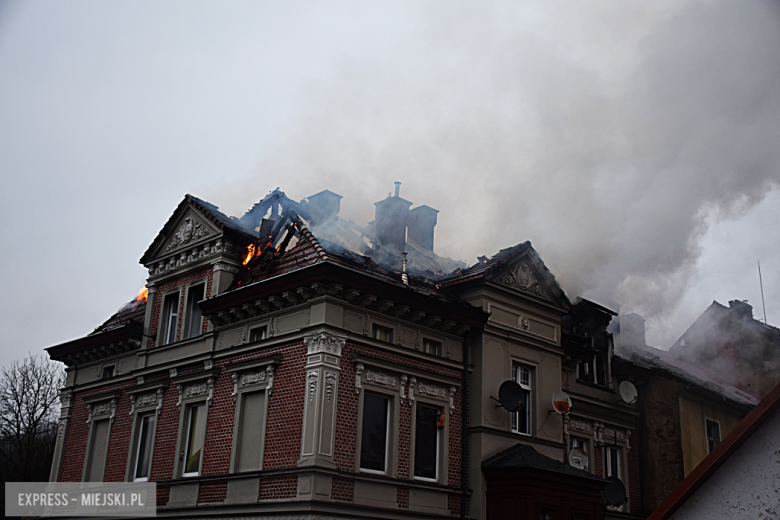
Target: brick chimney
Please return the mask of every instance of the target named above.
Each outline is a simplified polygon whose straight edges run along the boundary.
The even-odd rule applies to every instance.
[[[418,245],[430,251],[433,251],[434,243],[434,228],[437,223],[437,215],[439,211],[428,206],[424,205],[413,209],[409,212],[407,224],[408,239]]]
[[[313,218],[317,222],[323,221],[330,217],[338,214],[340,210],[340,201],[343,197],[328,190],[324,190],[307,198],[309,202],[309,208]]]
[[[752,319],[754,314],[752,313],[753,307],[747,303],[747,300],[743,301],[739,300],[730,300],[729,305],[730,309],[742,318],[746,317]]]
[[[393,249],[398,253],[405,251],[406,247],[406,232],[409,208],[413,203],[400,197],[400,182],[395,182],[395,192],[394,196],[389,196],[385,199],[375,203],[376,239],[381,246]]]

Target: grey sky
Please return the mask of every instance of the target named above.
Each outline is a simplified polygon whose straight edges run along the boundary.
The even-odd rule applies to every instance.
[[[712,300],[749,299],[757,316],[762,314],[755,260],[762,260],[769,323],[780,323],[780,243],[776,226],[780,216],[780,65],[773,55],[780,46],[780,8],[776,2],[566,2],[483,3],[451,2],[0,2],[0,166],[7,219],[2,229],[4,290],[0,311],[4,332],[0,364],[89,332],[132,297],[145,281],[146,271],[137,262],[185,193],[195,194],[238,216],[277,185],[296,200],[326,188],[343,195],[342,216],[363,224],[372,219],[373,206],[399,179],[405,199],[441,210],[435,243],[439,253],[468,261],[529,239],[569,294],[621,302],[625,311],[645,314],[650,343],[666,349]]]

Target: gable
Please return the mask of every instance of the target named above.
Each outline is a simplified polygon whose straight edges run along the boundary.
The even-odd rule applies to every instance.
[[[515,259],[510,260],[507,264],[497,268],[486,276],[489,281],[548,302],[568,310],[571,305],[555,279],[535,252],[529,248],[529,250]]]
[[[152,248],[149,254],[145,255],[144,262],[153,261],[158,258],[198,245],[221,235],[223,231],[205,219],[201,214],[190,207],[186,207],[178,216],[172,219],[161,232],[162,240],[158,240],[158,245]]]

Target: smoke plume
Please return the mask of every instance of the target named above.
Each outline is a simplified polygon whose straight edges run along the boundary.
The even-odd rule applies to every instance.
[[[530,239],[568,294],[621,303],[624,311],[641,313],[657,332],[684,295],[700,252],[698,242],[710,222],[747,211],[778,185],[780,169],[780,63],[774,55],[780,47],[780,5],[769,1],[738,3],[716,0],[624,5],[593,3],[552,6],[547,2],[517,6],[466,3],[430,4],[423,11],[412,11],[409,32],[370,60],[343,58],[333,79],[310,84],[298,124],[281,132],[278,149],[263,157],[240,193],[216,193],[215,200],[232,201],[238,214],[254,202],[258,186],[271,180],[292,197],[304,197],[326,188],[343,195],[341,216],[364,225],[373,218],[373,203],[384,198],[395,180],[403,181],[401,197],[440,209],[435,252],[474,263],[477,257]]]

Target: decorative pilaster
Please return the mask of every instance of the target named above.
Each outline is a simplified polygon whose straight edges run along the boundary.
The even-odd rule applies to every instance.
[[[299,466],[322,466],[334,468],[337,464],[333,461],[338,389],[340,370],[341,352],[346,340],[346,336],[340,336],[324,331],[320,331],[302,338],[307,348],[306,383],[306,394]]]
[[[60,475],[64,451],[64,447],[70,421],[72,405],[72,395],[70,391],[60,392],[61,408],[56,441],[50,473],[50,482],[54,482],[58,481]]]

